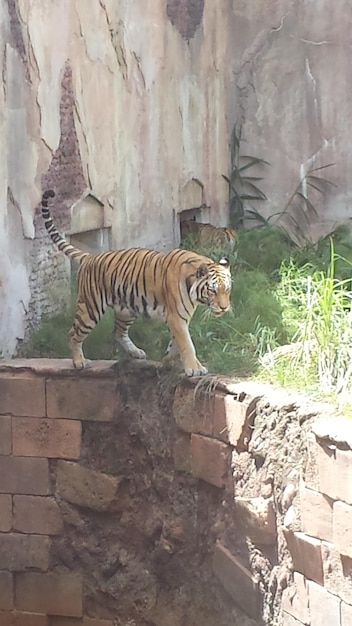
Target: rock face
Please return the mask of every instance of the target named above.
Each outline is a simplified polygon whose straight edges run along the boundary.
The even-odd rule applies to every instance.
[[[88,4],[79,0],[53,0],[49,3],[36,0],[0,0],[1,24],[1,47],[0,60],[3,82],[0,98],[0,138],[4,148],[0,166],[1,177],[0,228],[0,354],[13,355],[17,342],[45,311],[61,307],[67,290],[67,264],[54,253],[36,210],[43,188],[54,187],[57,194],[54,215],[59,227],[88,249],[104,247],[149,246],[167,250],[179,243],[179,212],[204,206],[202,218],[221,225],[228,222],[227,187],[222,175],[229,173],[229,137],[234,124],[242,124],[243,152],[271,161],[261,185],[270,201],[258,207],[266,215],[283,209],[302,176],[311,168],[334,162],[330,177],[339,185],[326,199],[319,198],[319,218],[311,230],[314,236],[323,226],[319,223],[349,218],[348,165],[350,149],[348,138],[349,116],[351,105],[348,53],[351,37],[348,27],[352,9],[347,0],[300,2],[293,7],[291,0],[279,0],[272,5],[262,0],[255,3],[202,0],[138,0],[134,3],[105,0]],[[81,214],[73,219],[74,206]]]

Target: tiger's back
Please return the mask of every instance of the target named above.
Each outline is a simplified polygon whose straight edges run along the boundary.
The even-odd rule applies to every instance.
[[[96,255],[85,253],[70,245],[56,230],[48,208],[48,199],[54,196],[52,191],[43,193],[42,210],[45,225],[53,241],[63,253],[79,262],[76,313],[69,339],[74,366],[80,369],[87,366],[82,347],[83,341],[98,322],[108,307],[113,307],[115,316],[115,333],[118,343],[134,358],[146,358],[145,353],[133,343],[128,333],[129,327],[137,317],[156,318],[167,322],[172,336],[170,354],[180,353],[186,375],[200,375],[206,373],[206,369],[197,359],[194,346],[189,333],[188,325],[198,304],[207,305],[215,315],[220,315],[230,309],[231,275],[227,259],[222,259],[218,264],[208,258],[187,250],[176,249],[168,253],[163,253],[148,249],[136,248],[107,252]]]
[[[209,223],[203,223],[192,220],[185,220],[180,222],[181,238],[182,240],[189,236],[194,236],[198,244],[203,245],[209,244],[219,248],[224,248],[232,251],[236,245],[237,239],[237,234],[235,230],[229,227],[217,227]]]

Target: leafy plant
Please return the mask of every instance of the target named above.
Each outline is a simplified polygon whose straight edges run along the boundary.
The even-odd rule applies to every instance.
[[[282,266],[280,282],[276,292],[282,308],[283,323],[288,333],[289,344],[270,351],[260,360],[267,376],[283,385],[296,386],[301,384],[304,389],[310,388],[321,393],[330,393],[344,401],[352,393],[352,294],[349,288],[349,280],[338,280],[335,275],[335,263],[338,258],[335,253],[332,239],[330,245],[330,264],[326,271],[316,270],[309,264],[299,268],[292,259]]]
[[[289,198],[283,210],[271,216],[270,219],[277,218],[276,223],[284,222],[289,229],[293,231],[299,241],[306,242],[310,240],[307,236],[307,230],[312,220],[318,217],[318,212],[311,196],[311,192],[316,197],[323,197],[331,187],[336,187],[335,183],[321,176],[316,173],[331,167],[335,164],[333,163],[319,167],[310,169],[300,179],[298,184]]]
[[[264,178],[250,175],[248,171],[255,166],[270,165],[268,162],[261,158],[240,154],[240,147],[242,136],[242,132],[241,127],[237,128],[234,126],[232,133],[230,146],[231,150],[231,171],[230,176],[222,175],[229,187],[229,220],[231,225],[236,229],[243,225],[244,218],[251,215],[256,212],[255,208],[250,205],[254,201],[262,201],[267,199],[263,191],[259,188],[257,183]]]

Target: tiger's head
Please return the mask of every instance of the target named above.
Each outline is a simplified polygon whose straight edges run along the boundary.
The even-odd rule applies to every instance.
[[[219,263],[214,263],[208,264],[204,263],[199,266],[197,272],[196,295],[196,299],[198,303],[208,306],[214,316],[220,316],[230,310],[231,306],[231,299],[230,301],[232,283],[229,260],[225,257],[220,259]]]

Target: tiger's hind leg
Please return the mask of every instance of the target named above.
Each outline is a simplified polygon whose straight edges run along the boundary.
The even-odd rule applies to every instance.
[[[79,299],[76,304],[76,311],[74,321],[72,327],[69,332],[69,344],[72,354],[73,364],[76,369],[83,369],[89,367],[90,361],[84,357],[82,344],[91,331],[95,327],[101,316],[99,315],[98,319],[93,319],[89,313],[86,304]]]
[[[121,347],[133,358],[138,359],[146,359],[146,355],[145,351],[139,348],[134,344],[129,335],[128,331],[134,320],[134,318],[126,317],[121,314],[121,312],[115,312],[115,323],[114,332],[116,340]]]

